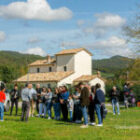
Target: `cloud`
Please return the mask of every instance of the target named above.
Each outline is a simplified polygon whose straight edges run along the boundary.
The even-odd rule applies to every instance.
[[[104,28],[114,28],[119,27],[125,24],[126,20],[125,22],[125,19],[116,14],[106,13],[102,13],[100,14],[95,14],[95,16],[97,19],[97,20],[94,26]]]
[[[23,53],[30,54],[38,55],[42,56],[46,56],[46,52],[41,48],[40,47],[36,47],[34,48],[30,48]]]
[[[116,29],[114,30],[117,31],[119,29],[125,24],[126,20],[120,16],[116,14],[106,13],[101,13],[99,14],[95,14],[94,16],[96,17],[96,21],[94,22],[92,26],[88,26],[83,29],[83,32],[87,34],[94,34],[96,38],[97,37],[101,37],[112,30]]]
[[[2,31],[0,31],[0,42],[1,42],[5,41],[6,37],[6,34]]]
[[[112,48],[116,48],[126,46],[126,41],[124,39],[114,36],[112,36],[106,40],[104,40],[98,41],[94,43],[94,47],[96,47],[96,49],[101,48],[103,49],[108,48],[106,49]]]
[[[77,23],[78,26],[80,26],[84,25],[85,21],[83,20],[78,20]]]
[[[17,19],[34,20],[52,21],[59,20],[66,20],[71,18],[72,16],[72,11],[65,7],[63,7],[56,9],[52,9],[49,4],[46,0],[27,0],[27,2],[15,2],[8,4],[10,5],[4,6],[0,6],[0,16],[5,18],[12,19]]]
[[[74,47],[78,46],[78,43],[74,42],[65,42],[67,41],[61,43],[62,48],[63,47]]]
[[[29,44],[35,44],[41,42],[42,40],[37,37],[33,37],[29,38],[30,39],[26,42]]]
[[[105,40],[103,40],[97,41],[87,45],[85,45],[86,47],[93,50],[94,51],[98,52],[99,55],[110,56],[108,57],[112,56],[117,55],[125,56],[129,56],[129,57],[133,55],[134,51],[129,48],[127,43],[126,40],[123,39],[116,36],[111,36],[111,37]]]

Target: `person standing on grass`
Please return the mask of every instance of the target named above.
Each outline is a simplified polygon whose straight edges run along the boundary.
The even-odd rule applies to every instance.
[[[0,114],[1,122],[5,121],[4,120],[3,118],[4,116],[4,103],[6,99],[5,90],[5,86],[3,86],[5,85],[1,86],[0,97]]]
[[[124,88],[124,100],[125,108],[128,108],[129,106],[129,100],[130,94],[129,96],[130,92],[130,84],[129,83],[125,83]]]
[[[24,89],[23,89],[21,93],[22,103],[22,110],[21,121],[25,121],[24,120],[27,122],[29,117],[30,105],[30,89],[32,86],[32,84],[28,84],[30,83],[26,84]]]
[[[136,103],[135,95],[132,88],[130,90],[130,97],[129,101],[130,101],[132,107],[135,107]]]
[[[63,120],[66,121],[68,120],[68,111],[67,104],[69,96],[69,92],[66,86],[62,86],[64,87],[60,87],[61,92],[60,99],[61,109],[63,117]]]
[[[103,126],[103,107],[105,102],[105,98],[104,93],[101,89],[101,85],[99,83],[97,84],[96,85],[96,91],[94,100],[95,102],[95,106],[96,112],[98,119],[98,125],[96,126]]]
[[[92,86],[91,89],[90,96],[89,97],[90,101],[88,109],[88,111],[90,119],[90,125],[93,125],[94,127],[95,123],[95,101],[94,100],[96,91],[95,86]]]
[[[39,113],[38,117],[42,117],[43,116],[44,108],[46,109],[45,106],[45,95],[47,94],[47,90],[44,86],[42,89],[42,90],[39,101]]]
[[[115,107],[117,107],[117,111],[118,115],[120,115],[119,104],[119,92],[116,87],[117,86],[113,86],[113,87],[110,94],[111,96],[112,103],[113,111],[114,116],[116,113]]]
[[[88,86],[86,86],[82,83],[80,83],[79,86],[81,90],[80,100],[82,111],[82,112],[84,119],[84,125],[81,126],[81,128],[87,128],[88,126],[88,115],[87,110],[89,103],[89,89],[86,87]]]
[[[30,117],[34,117],[35,107],[34,108],[37,96],[37,93],[35,89],[34,89],[32,84],[31,83],[29,88],[30,90],[30,110],[29,115]]]
[[[53,95],[52,100],[54,111],[54,117],[55,115],[54,119],[59,120],[60,120],[60,110],[61,112],[60,107],[60,95],[59,88],[55,88],[55,91]]]
[[[72,97],[72,95],[70,95],[68,101],[68,107],[70,119],[71,123],[73,119],[73,115],[74,103]]]
[[[36,87],[37,97],[36,104],[36,108],[38,115],[39,113],[39,107],[40,101],[39,103],[41,96],[40,98],[42,90],[40,87],[40,84],[37,84]]]
[[[18,89],[18,85],[16,84],[15,83],[14,88],[10,93],[11,97],[11,106],[10,115],[12,115],[12,113],[14,105],[15,103],[16,109],[16,115],[17,117],[18,109],[18,101],[20,97],[20,93]]]
[[[47,92],[45,95],[45,100],[44,113],[44,117],[46,117],[46,113],[48,113],[48,120],[50,120],[52,116],[51,115],[52,99],[52,91],[50,87],[49,89],[48,87]]]
[[[73,121],[76,123],[81,123],[82,121],[81,122],[82,118],[82,112],[81,108],[80,99],[81,91],[78,85],[75,87],[75,89],[76,91],[74,95],[73,94],[74,104],[74,108],[73,117]]]

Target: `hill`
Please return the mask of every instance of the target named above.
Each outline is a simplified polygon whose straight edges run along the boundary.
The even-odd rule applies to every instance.
[[[28,64],[36,60],[40,59],[44,59],[43,57],[36,55],[23,54],[21,53],[10,51],[0,51],[0,80],[5,81],[3,82],[8,83],[21,76],[25,74],[26,72],[27,74],[27,64]]]
[[[125,69],[125,68],[129,67],[129,65],[133,64],[134,60],[134,59],[129,58],[117,55],[118,56],[114,56],[108,59],[94,60],[93,61],[93,70],[100,70],[102,72],[110,73],[114,73],[118,71],[119,70]]]
[[[8,65],[21,66],[26,65],[34,61],[39,59],[43,59],[44,58],[38,55],[23,54],[18,52],[8,51],[0,51],[0,65]]]

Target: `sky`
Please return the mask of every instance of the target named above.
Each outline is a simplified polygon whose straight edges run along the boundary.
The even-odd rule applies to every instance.
[[[6,50],[17,51],[23,53],[35,54],[45,56],[48,54],[53,55],[63,49],[67,49],[83,47],[86,48],[93,53],[93,58],[96,59],[108,58],[117,55],[127,56],[129,57],[134,55],[133,46],[127,43],[126,39],[123,33],[122,28],[132,20],[135,15],[137,11],[136,5],[139,3],[139,0],[0,0],[0,50]]]

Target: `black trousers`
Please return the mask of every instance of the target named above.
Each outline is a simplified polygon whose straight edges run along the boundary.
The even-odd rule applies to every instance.
[[[14,99],[12,100],[11,101],[11,106],[10,115],[12,115],[12,113],[14,105],[15,105],[16,109],[16,116],[18,112],[18,99]]]
[[[37,100],[36,103],[36,108],[38,114],[39,112],[39,100]]]
[[[88,111],[90,119],[91,124],[93,122],[95,122],[95,106],[94,102],[90,102],[90,103],[88,107]]]
[[[23,120],[28,121],[30,108],[30,102],[23,101],[22,106],[22,110],[21,121],[25,121]]]
[[[61,109],[63,117],[63,120],[66,121],[68,120],[68,111],[67,104],[65,103],[63,104],[61,104]]]
[[[81,121],[82,117],[82,115],[81,104],[79,103],[75,104],[74,103],[74,108],[73,117],[73,121],[77,121],[75,120]]]

